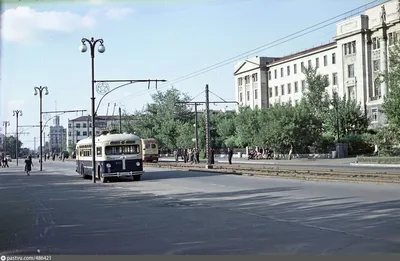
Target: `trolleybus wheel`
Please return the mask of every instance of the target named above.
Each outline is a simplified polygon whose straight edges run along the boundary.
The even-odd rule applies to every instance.
[[[101,176],[101,169],[99,165],[98,167],[98,173],[97,171],[98,175],[98,179],[103,183],[105,183],[109,180],[105,177],[104,178],[102,174]]]

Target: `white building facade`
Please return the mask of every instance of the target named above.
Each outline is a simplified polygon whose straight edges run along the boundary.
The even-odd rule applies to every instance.
[[[76,143],[79,141],[92,135],[92,131],[91,116],[82,116],[77,118],[68,120],[68,145]],[[100,135],[102,131],[106,130],[106,129],[112,125],[119,125],[119,116],[96,116],[96,135]]]
[[[307,87],[305,83],[305,76],[301,70],[302,66],[311,65],[320,74],[328,76],[330,84],[326,91],[330,94],[337,91],[340,96],[346,96],[359,102],[364,111],[371,117],[372,125],[381,125],[385,123],[385,118],[381,110],[383,98],[389,91],[386,83],[381,81],[380,75],[388,70],[390,49],[398,41],[400,32],[400,1],[392,0],[381,6],[369,9],[362,15],[348,19],[336,25],[336,35],[333,42],[288,56],[279,58],[255,57],[238,63],[235,67],[235,85],[236,99],[240,106],[248,106],[252,108],[267,108],[276,103],[288,103],[294,105],[302,99],[302,93]]]
[[[48,144],[50,152],[59,153],[66,150],[67,148],[67,129],[60,125],[60,120],[59,116],[56,116],[54,120],[54,125],[49,127],[49,132],[48,136],[49,140]]]

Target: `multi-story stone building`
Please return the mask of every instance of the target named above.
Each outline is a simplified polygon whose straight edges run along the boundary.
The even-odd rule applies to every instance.
[[[54,120],[54,125],[49,127],[49,132],[48,136],[49,140],[48,147],[50,152],[57,153],[61,153],[61,152],[66,150],[67,148],[67,129],[60,125],[60,120],[59,116],[56,116]]]
[[[373,125],[380,125],[385,123],[385,117],[380,111],[383,102],[383,98],[388,92],[388,85],[382,81],[381,74],[389,69],[389,57],[392,46],[398,42],[400,30],[400,1],[392,0],[381,6],[369,9],[362,15],[348,19],[336,25],[336,35],[333,42],[288,56],[279,58],[261,57],[254,57],[238,63],[235,67],[235,91],[239,106],[248,106],[252,108],[267,108],[276,103],[287,103],[295,105],[302,97],[302,93],[307,87],[305,83],[305,76],[302,72],[303,67],[311,66],[318,69],[318,73],[328,76],[330,84],[326,91],[330,94],[336,92],[341,96],[346,96],[359,102],[364,110],[371,117]]]
[[[77,118],[68,120],[68,143],[69,145],[77,142],[82,139],[86,138],[92,135],[92,131],[91,116],[82,116]],[[118,129],[119,120],[119,116],[96,116],[96,135],[100,135],[102,131],[106,130],[108,128],[112,125],[115,125]]]

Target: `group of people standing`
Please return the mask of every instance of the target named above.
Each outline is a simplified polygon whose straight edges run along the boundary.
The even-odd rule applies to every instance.
[[[173,152],[175,161],[179,163],[179,157],[186,163],[196,164],[200,163],[200,157],[199,155],[200,151],[197,147],[192,149],[175,149]],[[228,148],[228,160],[229,164],[232,164],[233,150],[234,149]],[[211,148],[210,152],[211,160],[211,164],[215,164],[214,157],[215,159],[215,150]]]
[[[173,152],[175,161],[178,162],[180,156],[184,163],[198,164],[200,161],[200,150],[196,148],[192,148],[194,149],[175,149]]]

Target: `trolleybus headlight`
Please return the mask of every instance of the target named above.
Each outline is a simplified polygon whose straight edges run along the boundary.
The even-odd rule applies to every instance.
[[[141,166],[140,162],[136,162],[136,164],[139,168],[140,164]]]
[[[108,162],[106,165],[107,168],[110,168],[111,166],[110,162],[109,164]]]

